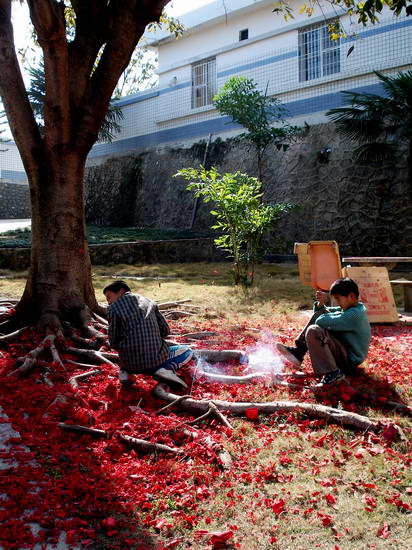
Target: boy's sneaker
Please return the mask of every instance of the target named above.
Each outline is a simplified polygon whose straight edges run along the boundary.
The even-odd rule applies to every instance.
[[[155,376],[165,380],[168,382],[172,382],[182,386],[186,389],[188,387],[186,383],[178,376],[175,373],[173,368],[168,369],[163,367],[164,368],[159,368],[154,374]]]
[[[345,379],[345,376],[339,369],[328,373],[323,376],[320,382],[321,383],[316,384],[316,387],[320,387],[329,386],[341,381]]]
[[[124,370],[120,369],[119,374],[119,380],[122,385],[129,385],[133,382],[128,372]]]
[[[277,351],[289,362],[295,366],[300,367],[304,357],[304,353],[303,353],[296,347],[287,346],[277,342],[276,347]]]

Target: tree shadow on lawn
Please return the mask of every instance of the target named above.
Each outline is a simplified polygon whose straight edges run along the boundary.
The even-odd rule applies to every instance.
[[[362,369],[360,369],[356,376],[346,376],[345,380],[333,386],[315,393],[315,398],[319,403],[326,404],[335,408],[342,406],[346,410],[362,414],[367,416],[370,409],[379,411],[386,416],[391,412],[411,417],[412,415],[412,410],[409,403],[405,401],[393,385],[376,375],[367,373]],[[397,408],[395,404],[400,405]]]
[[[62,431],[53,417],[48,418],[44,411],[54,398],[45,384],[36,384],[29,378],[19,381],[1,374],[2,382],[0,405],[7,416],[2,419],[3,428],[11,424],[19,436],[14,432],[0,448],[0,493],[1,497],[0,516],[0,546],[9,549],[31,548],[38,544],[58,544],[63,548],[114,549],[157,550],[161,547],[160,542],[143,526],[152,506],[145,507],[141,498],[128,500],[132,492],[143,494],[144,476],[139,480],[131,480],[129,476],[130,469],[125,462],[125,449],[115,440],[96,439],[88,435],[78,435]],[[70,416],[71,412],[66,410],[64,416]]]

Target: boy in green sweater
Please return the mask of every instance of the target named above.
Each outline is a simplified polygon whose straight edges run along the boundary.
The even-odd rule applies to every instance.
[[[351,278],[340,278],[330,286],[330,292],[339,307],[330,307],[324,306],[329,294],[320,290],[316,291],[316,301],[313,309],[314,313],[306,326],[295,341],[294,347],[277,344],[278,351],[291,363],[296,366],[300,366],[307,351],[309,352],[314,372],[321,380],[319,386],[323,386],[333,384],[343,379],[346,374],[354,374],[356,367],[362,363],[367,355],[371,334],[370,326],[364,304],[359,301],[359,290],[357,284]]]

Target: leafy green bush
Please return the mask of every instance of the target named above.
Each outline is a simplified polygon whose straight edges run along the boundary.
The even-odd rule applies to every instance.
[[[280,215],[290,209],[292,205],[284,204],[271,205],[262,203],[262,183],[257,179],[241,172],[219,174],[215,168],[207,170],[202,166],[199,170],[194,168],[182,169],[174,176],[181,176],[186,180],[190,182],[186,189],[194,192],[196,197],[201,197],[206,202],[214,202],[214,209],[211,213],[216,219],[216,224],[211,228],[217,230],[222,234],[214,240],[217,246],[227,251],[233,259],[234,284],[240,284],[245,287],[253,285],[255,265],[260,257],[261,251],[262,238],[269,228],[279,219]]]

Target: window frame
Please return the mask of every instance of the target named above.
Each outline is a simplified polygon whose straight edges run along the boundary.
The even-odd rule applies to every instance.
[[[239,41],[241,41],[248,40],[249,38],[249,30],[250,29],[247,28],[239,30]],[[246,33],[246,36],[243,37],[242,33]]]
[[[217,89],[216,57],[210,57],[191,64],[191,108],[195,109],[208,106],[213,104],[213,98],[216,93]]]
[[[298,29],[298,74],[299,82],[305,82],[326,77],[341,72],[341,43],[340,38],[334,40],[330,39],[329,26],[334,20],[306,26]]]

